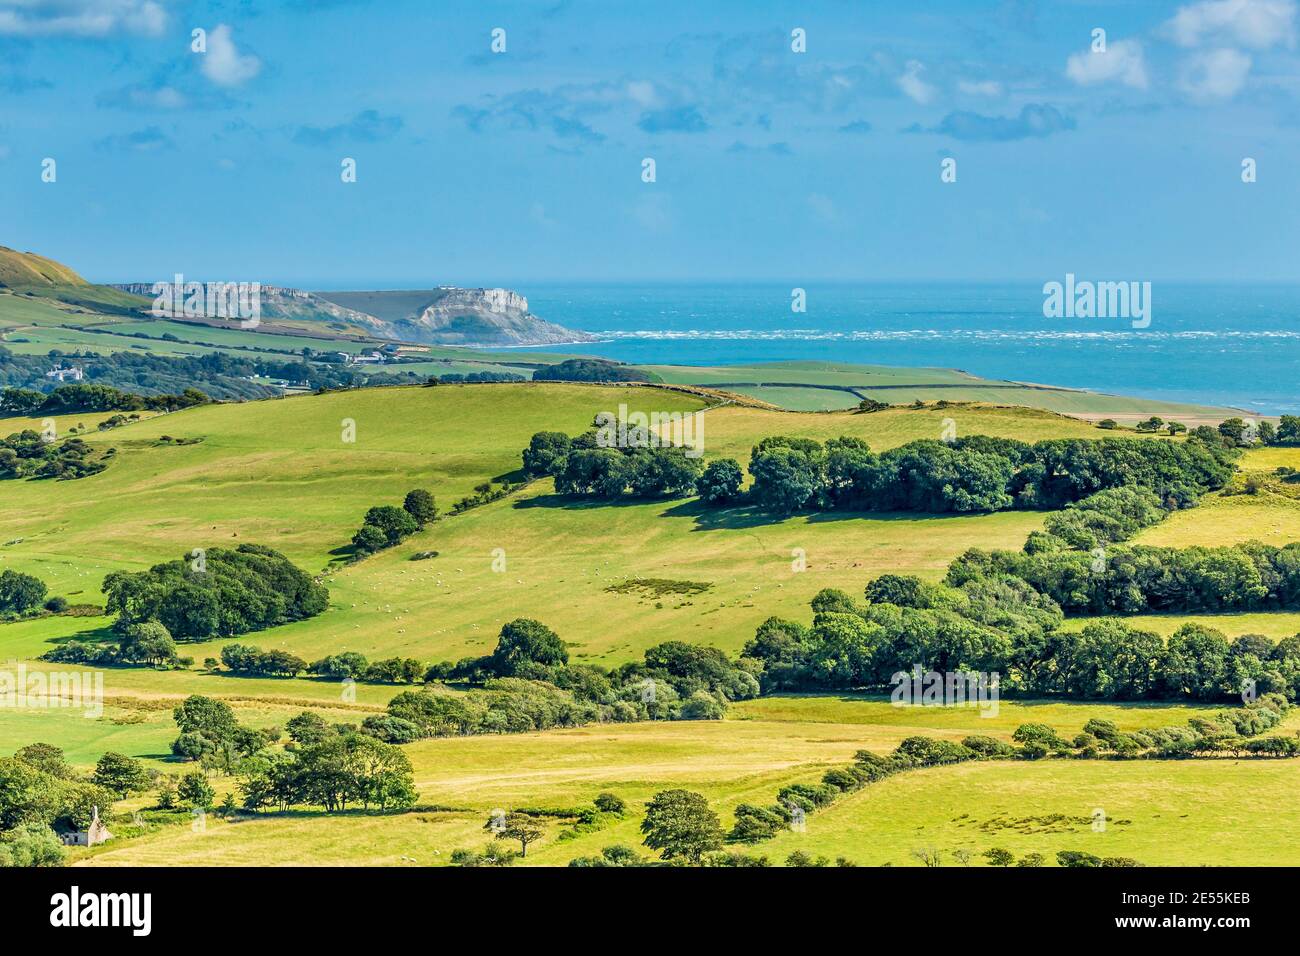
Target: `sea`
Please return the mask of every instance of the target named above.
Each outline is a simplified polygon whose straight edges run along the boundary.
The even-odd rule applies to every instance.
[[[980,377],[1067,386],[1165,400],[1234,407],[1260,415],[1300,413],[1300,284],[1152,283],[1149,326],[1137,329],[1129,318],[1045,318],[1043,282],[803,284],[806,311],[793,311],[793,285],[773,283],[561,284],[521,282],[512,286],[528,297],[531,311],[549,321],[600,336],[599,343],[548,347],[550,351],[591,354],[631,363],[713,365],[802,360],[899,366],[958,368]]]

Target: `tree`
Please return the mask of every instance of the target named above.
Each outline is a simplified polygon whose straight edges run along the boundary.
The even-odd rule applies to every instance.
[[[98,759],[92,778],[94,783],[111,791],[119,797],[125,797],[135,792],[139,792],[148,788],[151,782],[150,776],[143,764],[136,760],[116,752],[107,752]]]
[[[48,590],[46,584],[36,577],[9,569],[0,573],[0,612],[25,613],[39,607],[45,599]]]
[[[191,556],[155,565],[145,572],[112,572],[105,577],[106,610],[119,615],[113,629],[122,634],[129,625],[154,620],[162,623],[175,641],[235,635],[317,615],[328,607],[328,589],[269,547],[243,543],[235,549],[207,548],[200,568]]]
[[[598,811],[621,816],[624,812],[626,808],[626,803],[623,799],[616,795],[608,792],[602,792],[593,800],[593,804]]]
[[[50,827],[41,823],[25,823],[11,830],[0,832],[0,868],[15,867],[58,867],[64,864],[64,851],[61,842]]]
[[[942,867],[943,852],[935,848],[922,848],[912,850],[909,854],[916,859],[925,867],[930,868]]]
[[[345,738],[350,749],[349,762],[354,772],[356,794],[366,809],[375,804],[380,810],[405,809],[413,806],[418,796],[414,786],[412,766],[404,751],[399,747],[362,734],[350,734]]]
[[[215,792],[208,782],[204,773],[200,770],[195,770],[184,775],[179,782],[177,788],[177,794],[180,799],[196,809],[206,810],[211,808],[215,799]]]
[[[733,458],[712,460],[705,469],[698,483],[698,490],[703,500],[709,504],[721,504],[733,501],[739,496],[743,478],[741,466]]]
[[[171,743],[171,752],[176,756],[184,760],[197,761],[210,754],[214,753],[216,749],[215,743],[197,732],[183,732]]]
[[[1218,427],[1219,434],[1232,443],[1238,445],[1246,444],[1247,425],[1241,417],[1233,417],[1220,423]]]
[[[354,535],[351,542],[355,550],[361,554],[370,554],[388,547],[389,541],[383,530],[374,525],[364,524]]]
[[[66,762],[64,751],[56,746],[38,742],[23,747],[14,754],[16,759],[53,777],[64,779],[72,778],[73,774]]]
[[[389,545],[394,545],[420,528],[416,519],[403,508],[385,505],[370,508],[365,515],[363,526],[374,526],[383,532]]]
[[[1058,864],[1063,867],[1084,867],[1093,868],[1102,866],[1102,860],[1097,856],[1080,851],[1061,850],[1057,854]]]
[[[318,743],[333,733],[324,719],[314,712],[304,711],[289,720],[285,725],[285,729],[293,741],[303,745],[310,745]]]
[[[423,489],[413,489],[406,494],[403,504],[403,509],[412,516],[421,528],[435,520],[437,512],[434,495]]]
[[[518,840],[521,845],[520,857],[526,857],[527,846],[542,837],[544,831],[531,816],[517,812],[509,812],[503,818],[493,816],[483,828],[493,830],[497,840]]]
[[[681,789],[672,789],[657,793],[648,805],[646,815],[640,827],[645,837],[642,843],[652,849],[660,850],[664,860],[683,858],[698,863],[704,853],[722,848],[723,834],[718,817],[710,808],[705,797],[701,794]]]
[[[234,712],[229,705],[223,701],[199,695],[191,695],[173,710],[173,718],[182,733],[197,733],[214,742],[225,740],[233,735],[238,726]]]
[[[530,663],[546,667],[561,666],[568,663],[567,645],[552,630],[536,620],[520,618],[505,624],[500,632],[497,646],[492,656],[492,665],[498,675],[511,676]]]
[[[1003,867],[1007,867],[1012,866],[1015,861],[1015,856],[1009,851],[1003,848],[991,848],[983,854],[988,861],[990,866]]]
[[[26,415],[37,410],[46,401],[46,396],[41,392],[29,389],[8,387],[0,391],[0,412],[11,415]]]
[[[141,661],[152,664],[159,664],[174,661],[177,655],[176,645],[171,635],[165,626],[156,620],[152,620],[128,625],[119,646],[119,651],[123,659],[130,661]]]
[[[566,434],[558,432],[538,432],[532,436],[529,447],[523,451],[522,455],[524,472],[530,477],[556,476],[563,470],[572,444],[571,439]]]
[[[789,513],[820,504],[821,493],[825,484],[825,456],[819,443],[796,444],[760,444],[751,459],[749,470],[754,479],[751,493],[756,503],[764,509],[781,513]],[[793,443],[798,440],[780,439]],[[766,438],[765,443],[774,441]]]
[[[1179,628],[1166,642],[1165,652],[1158,666],[1157,679],[1166,694],[1177,697],[1188,696],[1202,700],[1215,700],[1235,694],[1239,690],[1233,686],[1229,669],[1231,647],[1224,635],[1215,629],[1196,624],[1186,624]]]
[[[866,587],[865,596],[868,601],[874,604],[884,603],[913,608],[924,608],[930,606],[927,590],[923,582],[915,576],[905,575],[885,574],[871,581]]]

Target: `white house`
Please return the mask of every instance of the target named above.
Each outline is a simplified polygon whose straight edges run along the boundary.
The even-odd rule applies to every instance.
[[[50,371],[46,373],[45,377],[64,382],[70,379],[73,381],[79,382],[83,380],[83,373],[81,368],[77,366],[64,367],[57,366]]]
[[[72,830],[59,833],[59,838],[64,845],[71,846],[96,846],[113,838],[113,834],[108,830],[99,817],[98,807],[94,806],[92,812],[92,820],[87,830],[83,831]]]

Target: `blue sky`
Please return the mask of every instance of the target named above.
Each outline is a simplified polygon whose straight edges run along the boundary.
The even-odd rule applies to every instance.
[[[466,2],[90,0],[0,0],[0,243],[49,254],[97,281],[156,280],[180,271],[193,278],[331,287],[508,284],[545,280],[708,279],[1058,279],[1068,272],[1100,278],[1293,280],[1300,207],[1300,56],[1296,0],[1107,3],[1034,0],[768,3],[759,0]],[[957,182],[939,181],[944,157],[957,159]],[[340,181],[342,159],[356,160],[357,182]],[[1241,182],[1244,157],[1257,161],[1257,182]],[[43,159],[57,161],[57,181],[41,182]],[[207,52],[190,51],[195,28],[206,30]],[[1094,28],[1106,30],[1106,53],[1092,53]],[[656,182],[642,182],[643,158],[656,160]],[[491,52],[493,29],[505,29],[505,53]],[[806,31],[806,53],[791,50],[794,29]]]

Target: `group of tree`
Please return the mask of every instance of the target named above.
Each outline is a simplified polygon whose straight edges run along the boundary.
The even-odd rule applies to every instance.
[[[733,664],[721,650],[671,641],[648,649],[641,662],[630,662],[613,669],[570,664],[567,646],[553,631],[535,620],[519,619],[503,625],[493,654],[431,665],[423,677],[432,686],[399,694],[390,701],[385,714],[366,718],[361,729],[396,744],[426,737],[523,732],[604,722],[721,718],[728,702],[757,696],[756,662]],[[343,660],[340,654],[330,666],[331,676],[363,674],[364,658]],[[469,685],[468,691],[451,694],[437,686],[444,681]]]
[[[466,373],[446,373],[436,376],[430,376],[426,381],[426,385],[435,386],[441,384],[468,384],[514,382],[523,382],[528,380],[526,376],[514,373],[491,371],[479,371]]]
[[[0,414],[25,416],[62,415],[86,412],[130,411],[161,411],[168,412],[210,403],[213,399],[197,389],[188,386],[178,394],[151,394],[145,395],[96,382],[83,382],[55,386],[49,393],[27,388],[7,387],[0,391]]]
[[[663,381],[658,375],[635,367],[607,360],[594,358],[568,359],[556,364],[539,366],[533,373],[533,381],[608,382],[658,382]]]
[[[0,440],[0,480],[27,478],[68,480],[86,477],[103,472],[117,453],[113,448],[102,449],[75,436],[61,441],[49,440],[36,430],[26,429]]]
[[[1070,614],[1206,613],[1233,611],[1270,611],[1300,608],[1300,543],[1278,547],[1253,541],[1230,546],[1173,548],[1138,545],[1116,545],[1092,552],[1060,547],[1058,542],[1032,535],[1025,552],[969,550],[949,567],[947,581],[958,587],[972,580],[1012,577],[1026,582]]]
[[[248,756],[236,767],[244,810],[255,810],[268,807],[284,810],[296,805],[320,805],[327,812],[346,811],[349,806],[386,811],[404,810],[414,805],[417,799],[411,763],[402,749],[350,727],[332,728],[283,750],[263,750]]]
[[[1016,577],[972,576],[954,584],[931,584],[912,577],[885,575],[869,583],[862,602],[837,589],[822,590],[812,601],[813,620],[810,626],[774,617],[764,622],[742,651],[741,663],[757,666],[764,691],[863,688],[889,689],[919,666],[924,673],[999,675],[999,692],[1090,699],[1131,700],[1157,699],[1214,701],[1238,699],[1247,691],[1300,696],[1300,635],[1277,642],[1253,634],[1231,639],[1201,624],[1185,624],[1168,639],[1112,619],[1091,622],[1079,630],[1063,629],[1064,616],[1055,601]]]
[[[704,469],[702,459],[688,455],[686,448],[664,443],[646,432],[634,432],[627,442],[617,447],[603,446],[594,430],[572,439],[560,432],[541,432],[534,435],[523,454],[524,472],[530,477],[553,476],[558,493],[615,499],[629,492],[639,497],[677,497],[695,495]]]
[[[324,611],[328,603],[328,590],[278,552],[260,545],[242,544],[234,549],[214,548],[160,564],[142,572],[113,572],[105,577],[106,611],[119,614],[113,628],[121,634],[133,625],[153,621],[161,623],[173,640],[186,641],[233,636],[311,617]]]
[[[400,363],[394,363],[395,374],[348,366],[332,351],[303,350],[291,355],[278,348],[241,345],[239,352],[221,351],[179,356],[126,351],[103,354],[52,349],[46,355],[21,355],[0,347],[0,414],[22,415],[121,410],[174,411],[200,402],[191,392],[201,395],[201,401],[245,401],[279,396],[282,391],[263,380],[287,381],[316,391],[413,383],[424,378],[415,372],[400,373]],[[77,385],[56,385],[46,375],[53,363],[80,367],[85,380]],[[42,408],[46,392],[64,395],[47,408]],[[90,387],[104,391],[63,391]],[[141,333],[138,337],[145,340],[155,338]],[[176,336],[162,336],[175,342]]]
[[[416,659],[396,657],[372,662],[359,652],[342,652],[310,663],[291,653],[280,649],[264,651],[254,646],[233,644],[222,648],[219,661],[209,661],[209,668],[214,670],[219,665],[240,676],[272,677],[296,677],[301,674],[308,673],[331,680],[348,680],[371,683],[406,684],[424,683],[427,667]]]
[[[721,507],[745,503],[764,511],[782,514],[821,509],[962,513],[1022,509],[1058,509],[1108,489],[1143,488],[1165,511],[1190,506],[1206,491],[1222,487],[1232,474],[1236,449],[1218,433],[1198,434],[1179,442],[1127,438],[1047,440],[1032,444],[978,435],[952,441],[918,440],[876,455],[862,440],[846,436],[823,443],[811,439],[783,436],[766,437],[753,448],[748,468],[753,483],[742,496],[744,471],[734,459],[713,459],[705,468],[683,448],[632,439],[621,448],[602,447],[596,431],[573,438],[558,432],[537,432],[521,456],[527,475],[554,477],[558,493],[616,499],[629,491],[642,497],[699,495],[704,503]]]
[[[42,655],[41,660],[58,663],[76,663],[100,666],[125,666],[142,665],[160,669],[188,668],[193,662],[193,658],[178,656],[176,643],[164,625],[154,619],[126,625],[115,632],[116,641],[66,641]]]
[[[240,725],[232,708],[225,701],[200,695],[191,695],[173,709],[173,719],[179,730],[179,735],[171,744],[171,754],[183,760],[200,762],[204,768],[224,772],[231,772],[240,761],[257,753],[279,739],[279,729],[273,728],[268,730],[245,727]]]
[[[95,808],[106,816],[115,800],[144,790],[151,784],[152,776],[139,761],[116,753],[103,754],[91,775],[82,775],[69,766],[61,748],[44,743],[34,743],[20,749],[11,757],[0,758],[0,866],[57,866],[63,863],[64,852],[56,830],[84,830],[90,824]]]
[[[827,508],[882,511],[983,512],[1016,508],[1057,509],[1106,489],[1130,485],[1149,490],[1166,509],[1188,506],[1203,492],[1222,486],[1232,474],[1234,452],[1223,442],[1198,439],[1181,442],[1112,438],[1099,440],[1057,439],[1033,443],[979,436],[943,441],[919,440],[876,454],[860,439],[845,437],[821,443],[808,439],[779,436],[762,440],[752,451],[748,470],[754,479],[747,498],[759,508],[780,513]]]
[[[414,489],[407,493],[401,507],[386,505],[372,507],[366,513],[361,526],[352,539],[354,553],[359,556],[369,555],[398,544],[436,519],[437,511],[434,495],[423,489]]]

